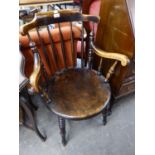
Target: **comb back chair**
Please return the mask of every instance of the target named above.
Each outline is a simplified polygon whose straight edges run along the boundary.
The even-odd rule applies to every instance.
[[[121,62],[122,66],[126,66],[129,62],[128,57],[122,54],[116,53],[112,53],[101,50],[95,46],[93,42],[94,38],[94,28],[89,35],[89,47],[88,62],[86,66],[84,64],[83,54],[84,48],[83,42],[84,40],[84,22],[92,22],[93,24],[98,23],[100,18],[97,16],[86,15],[72,10],[60,10],[58,11],[54,11],[37,13],[34,18],[31,22],[24,25],[20,29],[21,35],[27,35],[29,39],[29,45],[32,51],[34,59],[34,68],[30,78],[31,89],[30,90],[31,92],[40,93],[46,100],[45,104],[48,108],[58,116],[59,127],[63,145],[66,145],[66,139],[65,120],[68,119],[75,120],[79,120],[86,119],[101,113],[103,114],[103,124],[106,124],[107,111],[111,96],[110,86],[108,82],[118,62]],[[36,30],[42,47],[47,60],[49,69],[56,66],[57,70],[53,76],[45,76],[46,78],[42,81],[47,82],[46,87],[42,87],[39,80],[42,74],[49,75],[44,68],[45,63],[44,60],[40,59],[40,51],[37,47],[34,41],[30,35],[32,30]],[[51,45],[51,50],[55,64],[51,64],[44,45],[45,44],[44,40],[40,35],[41,28],[38,27],[43,27],[47,29],[48,34]],[[70,31],[69,36],[70,40],[69,49],[67,46],[64,41],[64,36],[61,29],[61,23],[69,21]],[[114,62],[106,76],[101,75],[101,67],[103,58],[113,59]],[[59,36],[57,36],[61,41],[60,45],[55,47],[55,42],[50,29],[48,25],[58,23]],[[81,45],[81,66],[79,67],[76,66],[76,49],[75,51],[77,41],[80,38],[82,42]],[[93,55],[95,54],[101,57],[100,63],[97,71],[92,69]],[[80,34],[78,39],[73,31],[74,22],[81,22]],[[64,66],[60,68],[59,63],[60,60],[58,51],[61,47],[61,60]],[[69,62],[66,55],[70,54],[71,59]],[[70,53],[67,52],[71,48]]]

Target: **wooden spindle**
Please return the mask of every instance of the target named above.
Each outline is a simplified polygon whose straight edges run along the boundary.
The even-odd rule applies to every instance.
[[[34,53],[38,53],[39,55],[38,49],[36,47],[35,42],[33,42],[31,37],[29,33],[27,33],[27,34],[29,41],[29,46],[31,49],[33,53],[34,55]],[[45,78],[46,87],[48,84],[48,78],[46,70],[44,65],[41,58],[41,68],[43,75],[42,73],[44,80]]]
[[[60,23],[58,23],[59,32],[60,36],[61,46],[63,56],[65,68],[67,68],[66,59],[66,53],[64,41],[63,36],[61,29]]]
[[[113,64],[108,71],[108,73],[106,75],[105,82],[108,82],[111,76],[114,72],[114,70],[118,62],[117,59]]]
[[[82,31],[81,38],[82,36],[81,41],[81,68],[85,67],[84,66],[84,29],[83,20],[82,22]]]
[[[36,28],[37,33],[40,43],[41,43],[41,47],[47,62],[48,67],[52,73],[52,68],[51,70],[52,65],[48,57],[47,52],[42,39],[40,35],[39,30],[40,29]]]
[[[74,44],[73,35],[72,22],[70,22],[71,34],[70,38],[71,36],[71,44],[72,58],[72,63],[74,67],[75,64],[75,53]]]
[[[92,56],[93,52],[92,43],[94,39],[94,35],[93,32],[90,32],[89,37],[89,45],[88,58],[88,68],[91,69],[92,67]]]
[[[101,75],[101,70],[102,66],[103,58],[100,58],[100,60],[98,68],[98,75]]]
[[[54,59],[56,66],[58,70],[60,69],[58,63],[58,55],[57,57],[58,52],[57,47],[56,49],[55,45],[52,34],[49,29],[49,26],[47,26],[47,32],[48,30],[49,39],[51,44],[52,52],[53,50]]]

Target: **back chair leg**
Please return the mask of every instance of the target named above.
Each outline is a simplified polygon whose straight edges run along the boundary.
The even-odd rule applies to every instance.
[[[61,117],[58,117],[58,119],[60,131],[61,136],[62,140],[62,144],[65,146],[67,142],[66,139],[65,135],[66,136],[65,122],[65,119]]]
[[[107,114],[109,117],[112,113],[112,106],[111,102],[109,102],[106,108],[107,110]]]
[[[102,111],[103,121],[103,125],[106,125],[107,121],[107,108],[106,108]]]

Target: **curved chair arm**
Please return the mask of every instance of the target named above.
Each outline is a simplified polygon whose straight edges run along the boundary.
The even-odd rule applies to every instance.
[[[125,65],[129,64],[130,60],[129,59],[126,55],[118,53],[107,52],[98,48],[92,43],[91,44],[91,45],[93,49],[95,52],[95,54],[103,58],[106,58],[120,61],[122,66],[127,66]]]
[[[41,63],[40,58],[38,53],[34,53],[34,65],[32,74],[30,76],[30,80],[31,90],[28,90],[32,92],[30,93],[34,93],[34,92],[38,93],[39,91],[39,87],[38,83],[40,76],[41,71],[40,73],[41,69]]]

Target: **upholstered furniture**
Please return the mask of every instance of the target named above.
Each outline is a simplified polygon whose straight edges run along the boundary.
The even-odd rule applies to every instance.
[[[61,45],[61,39],[59,36],[59,29],[57,25],[56,28],[52,29],[49,30],[51,31],[53,38],[53,42],[54,42],[56,47],[57,47],[58,56],[52,53],[51,44],[48,34],[48,32],[46,28],[43,28],[40,33],[41,39],[38,36],[37,32],[34,31],[30,32],[31,37],[33,42],[35,42],[36,45],[42,61],[43,61],[43,65],[44,69],[47,73],[48,78],[49,77],[53,75],[58,69],[64,68],[63,55],[62,56]],[[29,40],[27,36],[22,36],[20,33],[19,38],[19,40],[21,44],[21,51],[23,54],[25,58],[25,68],[24,70],[26,77],[29,77],[33,70],[33,63],[34,65],[33,55],[31,49],[29,45]],[[71,48],[70,36],[71,34],[70,29],[66,23],[64,25],[63,23],[61,30],[62,30],[63,40],[67,50],[66,56],[67,60],[67,64],[66,64],[68,67],[74,65],[76,65],[76,61],[72,62],[71,53]],[[80,38],[80,35],[81,31],[79,27],[73,25],[73,29],[74,37],[75,39]],[[56,56],[58,57],[58,65],[56,64],[54,60]],[[75,41],[74,44],[74,49],[77,45],[77,41]],[[76,57],[76,52],[75,54],[75,59]],[[42,44],[45,43],[44,45]],[[46,53],[45,51],[46,49]]]
[[[82,11],[84,14],[88,14],[97,16],[99,15],[101,0],[82,0],[81,4],[82,10]],[[86,39],[85,39],[87,43],[85,43],[85,50],[84,57],[85,55],[85,60],[87,63],[88,51],[89,37],[88,35]],[[90,33],[93,27],[93,25],[90,23],[85,23],[85,31],[86,29],[87,33]],[[81,53],[80,49],[81,45],[81,41],[78,41],[77,48],[77,54],[80,59],[81,57]],[[94,38],[96,38],[96,35],[98,23],[97,23],[94,25]]]

